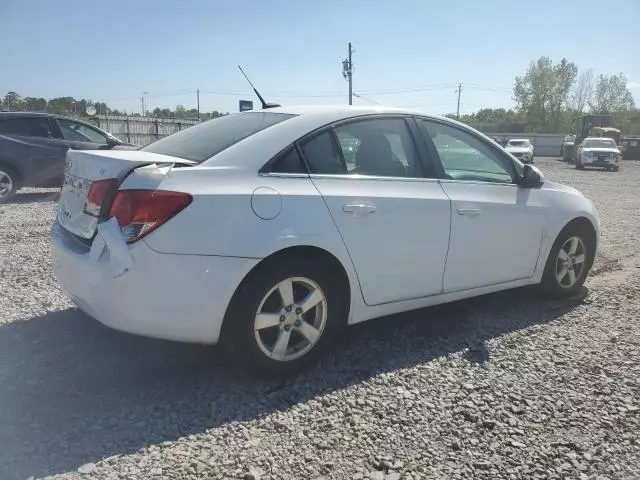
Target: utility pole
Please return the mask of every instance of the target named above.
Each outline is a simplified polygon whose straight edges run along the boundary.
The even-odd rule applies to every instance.
[[[142,92],[143,94],[142,99],[141,97],[142,107],[142,115],[143,117],[146,116],[146,107],[147,109],[146,95],[149,93],[145,91],[146,92]]]
[[[353,50],[352,45],[349,41],[348,48],[348,57],[343,60],[343,77],[348,80],[349,84],[349,105],[352,105],[353,90],[352,85],[352,77],[353,71],[352,56]]]
[[[198,124],[200,121],[200,90],[198,89],[196,90],[197,96],[197,116]]]
[[[457,106],[456,120],[459,120],[460,103],[460,99],[461,95],[462,87],[461,83],[460,83],[457,90],[458,95]]]
[[[141,96],[141,107],[142,115],[144,118],[145,113],[144,96]]]

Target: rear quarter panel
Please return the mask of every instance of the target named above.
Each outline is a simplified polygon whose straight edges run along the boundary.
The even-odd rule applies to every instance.
[[[262,259],[291,246],[313,246],[329,252],[342,264],[348,276],[351,290],[351,318],[364,307],[359,283],[349,255],[321,195],[308,177],[303,175],[294,177],[269,175],[263,176],[240,168],[222,167],[189,167],[172,169],[157,187],[162,189],[187,192],[193,195],[193,202],[187,208],[143,240],[152,249],[161,253],[197,255],[208,255]],[[272,213],[277,210],[278,214],[272,219],[262,218],[257,214]]]

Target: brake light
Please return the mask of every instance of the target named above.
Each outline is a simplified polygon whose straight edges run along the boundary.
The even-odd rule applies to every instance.
[[[187,193],[157,190],[119,190],[111,207],[109,217],[115,217],[121,228],[122,235],[128,243],[132,243],[147,235],[181,211],[191,203],[192,197]]]
[[[95,181],[91,185],[85,201],[84,212],[90,215],[98,217],[100,212],[101,206],[107,193],[111,187],[115,185],[117,179],[108,179]]]

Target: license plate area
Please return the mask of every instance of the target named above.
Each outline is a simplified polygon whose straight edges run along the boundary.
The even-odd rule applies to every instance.
[[[91,181],[71,174],[66,173],[64,177],[59,203],[58,216],[60,223],[67,231],[85,238],[91,238],[95,227],[95,223],[94,218],[84,213],[86,199],[91,185]]]

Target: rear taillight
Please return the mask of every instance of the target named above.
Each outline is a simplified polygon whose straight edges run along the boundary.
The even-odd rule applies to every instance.
[[[116,183],[116,179],[108,179],[104,180],[94,181],[91,185],[85,201],[84,212],[90,215],[98,217],[100,212],[101,206],[107,193]]]
[[[191,195],[185,193],[159,190],[119,190],[110,209],[109,217],[115,217],[121,228],[122,235],[128,243],[132,243],[140,239],[154,230],[174,216],[190,204],[192,200]]]

